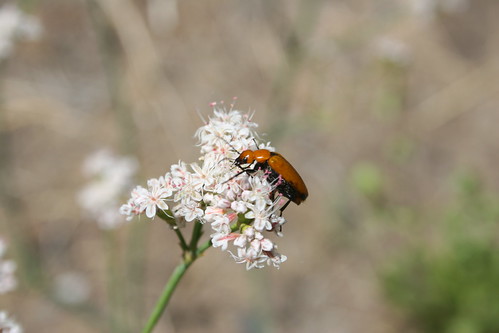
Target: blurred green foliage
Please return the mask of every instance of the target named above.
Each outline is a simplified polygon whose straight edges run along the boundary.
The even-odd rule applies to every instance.
[[[383,181],[380,169],[374,164],[370,162],[361,162],[354,166],[352,173],[352,181],[354,188],[369,199],[375,201],[379,199],[382,194],[383,188]]]
[[[458,178],[458,190],[455,203],[445,208],[443,221],[434,232],[439,232],[436,244],[420,244],[399,256],[382,275],[383,286],[390,300],[408,315],[410,320],[424,332],[453,333],[499,333],[499,229],[498,224],[499,218],[498,199],[486,193],[481,183],[474,176],[466,175]]]

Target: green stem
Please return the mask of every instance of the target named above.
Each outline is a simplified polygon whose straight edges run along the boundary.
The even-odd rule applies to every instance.
[[[183,260],[175,269],[165,287],[146,325],[142,331],[142,333],[150,333],[154,328],[161,317],[168,304],[171,297],[178,283],[192,263],[208,249],[212,245],[210,239],[195,250],[189,253],[192,255],[184,255]],[[200,234],[201,229],[197,230]],[[200,239],[198,235],[196,239]],[[193,240],[194,238],[196,235],[193,235]],[[200,224],[202,229],[202,225]],[[197,225],[195,227],[196,230]]]
[[[173,229],[177,235],[180,241],[180,245],[183,251],[185,252],[189,250],[189,246],[188,246],[186,241],[182,233],[179,228],[175,226]]]
[[[127,276],[128,278],[126,282],[127,285],[123,291],[124,292],[128,291],[126,303],[127,303],[127,313],[126,318],[130,319],[128,332],[139,332],[144,318],[145,303],[143,296],[144,292],[145,266],[144,255],[146,252],[146,238],[148,229],[146,223],[134,223],[131,227],[130,234],[128,234],[126,249],[126,264]]]
[[[198,220],[196,220],[195,225],[193,229],[190,245],[190,248],[192,252],[195,252],[197,249],[197,245],[200,238],[202,234],[202,230],[203,224]]]
[[[162,315],[177,285],[193,261],[191,260],[189,261],[185,260],[178,265],[172,274],[161,295],[155,307],[155,308],[142,332],[144,333],[148,333],[152,332],[158,321]]]
[[[202,255],[206,250],[212,246],[212,244],[211,239],[207,241],[204,244],[199,247],[198,248],[196,252],[196,258]]]
[[[177,222],[173,216],[172,218],[173,215],[171,211],[167,211],[167,212],[160,210],[158,210],[156,215],[159,217],[169,225],[175,232],[180,241],[180,245],[182,249],[183,252],[186,252],[190,250],[190,248],[187,243],[180,229],[177,225]]]
[[[200,246],[198,246],[198,241],[202,234],[202,230],[203,224],[196,220],[190,244],[189,251],[185,252],[184,253],[182,262],[176,267],[165,287],[146,325],[142,331],[142,333],[150,333],[154,328],[161,317],[168,304],[171,297],[179,282],[190,266],[195,260],[202,256],[204,252],[212,246],[211,240],[208,240]],[[239,223],[234,223],[231,228],[232,232],[239,228]]]
[[[107,295],[111,311],[109,317],[109,326],[111,332],[122,332],[121,325],[122,325],[123,303],[121,299],[122,295],[121,291],[123,290],[121,284],[122,280],[119,278],[122,267],[121,266],[121,260],[117,245],[117,234],[109,231],[105,233],[108,257],[107,258]]]

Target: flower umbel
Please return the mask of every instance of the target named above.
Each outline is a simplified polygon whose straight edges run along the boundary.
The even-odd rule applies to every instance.
[[[213,246],[225,251],[231,246],[235,247],[237,255],[228,251],[237,263],[245,263],[247,269],[263,267],[269,265],[279,268],[280,264],[286,260],[286,256],[280,254],[276,251],[277,245],[266,236],[271,232],[281,236],[282,225],[286,221],[276,213],[282,205],[282,200],[271,200],[276,184],[269,183],[263,171],[253,172],[251,176],[234,166],[234,161],[239,155],[238,151],[263,147],[271,151],[275,150],[267,143],[255,148],[257,135],[255,131],[258,125],[251,120],[252,115],[231,109],[218,108],[214,103],[214,114],[205,125],[198,129],[196,133],[199,143],[201,155],[198,163],[187,164],[180,162],[172,166],[164,176],[148,180],[148,189],[138,186],[132,191],[130,200],[120,208],[120,212],[130,218],[137,215],[144,215],[148,218],[153,218],[160,211],[173,219],[177,228],[189,222],[198,221],[203,224],[209,224],[212,230],[210,237]]]

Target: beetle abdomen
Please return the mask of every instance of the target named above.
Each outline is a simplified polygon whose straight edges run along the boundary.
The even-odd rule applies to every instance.
[[[299,174],[289,162],[281,155],[277,153],[271,153],[271,157],[267,161],[268,166],[272,169],[270,176],[276,179],[281,176],[284,181],[277,186],[277,191],[281,193],[292,201],[298,205],[308,197],[308,191],[304,182]]]

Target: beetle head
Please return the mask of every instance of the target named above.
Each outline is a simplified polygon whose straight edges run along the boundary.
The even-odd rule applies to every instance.
[[[239,155],[235,161],[236,166],[237,165],[250,164],[254,162],[254,152],[251,150],[245,150]]]

